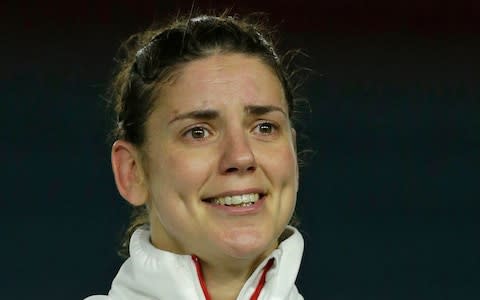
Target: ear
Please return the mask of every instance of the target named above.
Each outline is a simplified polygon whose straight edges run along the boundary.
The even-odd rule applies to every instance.
[[[297,140],[296,142],[297,137],[296,130],[293,128],[291,128],[292,137],[293,147],[294,145],[295,154],[297,151]]]
[[[297,156],[296,171],[296,185],[297,191],[298,193],[299,179],[299,164],[298,159],[299,161],[297,150],[297,137],[296,130],[293,128],[291,128],[292,140],[293,145],[294,147],[295,155]]]
[[[121,196],[134,206],[139,206],[146,203],[148,195],[148,189],[145,180],[145,174],[142,167],[140,154],[138,149],[129,142],[121,140],[116,140],[112,147],[111,156],[112,167],[117,188]]]

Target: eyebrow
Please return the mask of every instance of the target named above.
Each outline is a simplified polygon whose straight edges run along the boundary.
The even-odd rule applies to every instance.
[[[169,123],[170,124],[176,121],[184,119],[194,119],[207,120],[211,120],[215,119],[219,117],[219,113],[217,110],[209,109],[203,110],[196,110],[180,114],[175,116]],[[281,108],[277,106],[269,105],[247,105],[244,110],[248,114],[259,116],[264,115],[271,112],[278,111],[287,116],[286,112]]]
[[[176,121],[183,119],[192,119],[211,120],[217,118],[218,118],[219,114],[218,111],[210,109],[205,109],[207,110],[196,110],[180,114],[174,117],[169,123],[170,124]]]
[[[245,111],[249,114],[255,115],[258,116],[266,114],[271,112],[278,111],[287,116],[286,112],[281,108],[277,106],[269,105],[249,105],[245,107]]]

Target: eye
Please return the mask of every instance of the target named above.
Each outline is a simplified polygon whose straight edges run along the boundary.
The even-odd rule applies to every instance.
[[[210,132],[205,128],[204,127],[196,126],[186,131],[183,135],[186,137],[187,137],[191,138],[195,140],[199,140],[204,139],[210,136]]]
[[[264,121],[260,123],[259,123],[254,129],[255,132],[261,135],[270,135],[274,134],[276,129],[277,129],[277,126],[269,122]]]

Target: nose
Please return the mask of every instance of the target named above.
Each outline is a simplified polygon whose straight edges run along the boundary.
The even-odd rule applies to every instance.
[[[250,173],[255,171],[257,167],[255,157],[248,139],[244,134],[235,134],[230,133],[226,137],[223,142],[222,156],[220,163],[220,172],[223,174],[243,174]]]

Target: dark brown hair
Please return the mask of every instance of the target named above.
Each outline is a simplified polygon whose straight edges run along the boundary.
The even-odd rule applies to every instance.
[[[121,45],[117,61],[118,68],[111,85],[108,98],[114,111],[115,119],[115,124],[111,134],[112,140],[123,139],[135,145],[140,149],[145,143],[145,124],[154,106],[154,97],[155,89],[170,80],[182,66],[189,62],[215,54],[232,53],[244,54],[260,58],[262,62],[273,70],[281,82],[287,103],[290,121],[294,124],[297,100],[294,94],[295,89],[292,80],[292,71],[288,68],[290,64],[278,55],[272,40],[272,34],[261,22],[224,15],[217,16],[213,15],[202,15],[195,17],[180,17],[165,26],[158,26],[133,35]],[[144,206],[134,208],[131,222],[124,239],[120,253],[128,257],[128,245],[130,236],[137,227],[148,223],[148,209]]]

